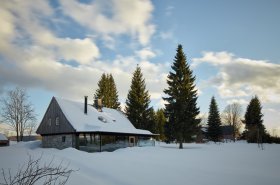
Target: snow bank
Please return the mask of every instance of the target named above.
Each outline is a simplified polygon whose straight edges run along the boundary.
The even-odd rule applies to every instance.
[[[184,149],[179,150],[178,145],[161,143],[154,147],[137,147],[120,149],[113,152],[91,153],[84,152],[71,148],[62,150],[52,149],[45,149],[39,148],[40,143],[35,142],[28,144],[18,144],[10,147],[0,148],[0,162],[1,168],[10,168],[15,169],[19,163],[23,163],[26,159],[27,153],[37,156],[43,153],[45,162],[49,160],[54,156],[57,161],[63,160],[70,163],[71,169],[78,169],[80,170],[72,174],[67,184],[73,184],[124,185],[141,185],[145,184],[178,185],[186,184],[203,185],[234,185],[238,184],[247,185],[261,185],[265,184],[274,185],[278,185],[280,181],[279,170],[280,172],[280,159],[279,161],[280,145],[275,144],[265,145],[265,150],[260,150],[256,144],[238,143],[214,144],[184,144]]]

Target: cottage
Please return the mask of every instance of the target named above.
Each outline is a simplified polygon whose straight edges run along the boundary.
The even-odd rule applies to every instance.
[[[0,133],[0,147],[3,146],[9,146],[9,140],[8,139],[4,134]]]
[[[42,136],[42,147],[49,148],[56,148],[61,149],[69,147],[73,147],[80,150],[91,152],[112,151],[119,148],[134,146],[154,145],[154,141],[150,138],[155,135],[146,130],[136,129],[126,117],[123,113],[117,110],[103,107],[102,108],[101,101],[95,101],[95,105],[88,105],[86,96],[84,103],[76,102],[55,97],[53,97],[45,114],[36,132]]]
[[[234,135],[233,137],[234,130],[233,126],[227,125],[220,127],[222,128],[222,132],[223,138],[225,141],[230,140],[234,140]]]

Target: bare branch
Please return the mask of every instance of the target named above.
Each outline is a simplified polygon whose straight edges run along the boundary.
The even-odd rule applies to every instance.
[[[53,161],[54,161],[54,157],[49,163],[44,163],[44,165],[41,165],[42,155],[38,158],[34,160],[28,153],[29,157],[27,164],[25,164],[19,167],[18,170],[14,176],[12,176],[10,171],[9,169],[6,173],[4,169],[2,169],[2,173],[4,181],[3,183],[0,183],[0,185],[33,185],[37,183],[38,184],[51,185],[60,184],[65,185],[68,180],[72,172],[76,171],[77,170],[67,169],[69,168],[69,164],[68,163],[65,167],[62,160],[59,164],[60,165],[55,165]]]
[[[227,105],[224,110],[222,116],[221,116],[223,124],[233,126],[234,131],[233,136],[235,138],[240,134],[240,130],[242,125],[241,116],[242,118],[242,109],[241,105],[237,103],[232,103],[234,104]]]

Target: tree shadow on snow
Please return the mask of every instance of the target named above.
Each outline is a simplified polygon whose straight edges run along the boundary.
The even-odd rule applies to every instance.
[[[186,149],[200,149],[203,147],[199,146],[183,146],[183,150]],[[175,145],[171,146],[159,146],[163,148],[175,149],[179,149],[179,146],[173,146]],[[181,148],[180,150],[182,150]]]

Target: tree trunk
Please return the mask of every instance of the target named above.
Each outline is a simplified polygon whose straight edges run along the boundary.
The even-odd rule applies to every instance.
[[[179,144],[179,149],[183,149],[183,143],[180,139]]]
[[[19,142],[19,132],[18,123],[16,123],[16,130],[17,138],[17,142]]]
[[[233,140],[235,143],[236,139],[236,132],[235,125],[233,125]]]
[[[23,132],[21,130],[20,135],[20,141],[23,141]]]

